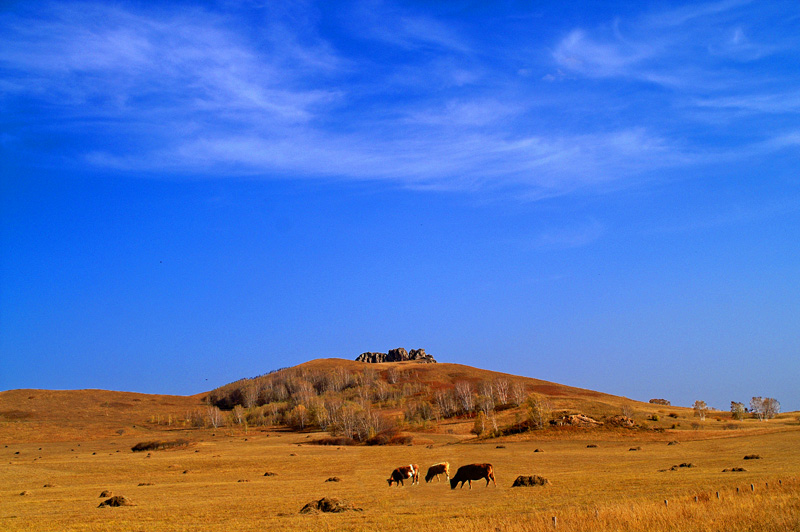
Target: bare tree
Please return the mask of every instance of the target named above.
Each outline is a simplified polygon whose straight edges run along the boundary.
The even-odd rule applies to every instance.
[[[244,402],[244,406],[249,409],[256,406],[258,399],[259,391],[258,387],[255,382],[251,381],[244,386],[242,391],[242,395]]]
[[[237,424],[242,424],[244,420],[245,414],[245,409],[240,405],[238,404],[233,407],[233,417]]]
[[[356,432],[356,426],[358,419],[358,409],[354,406],[350,404],[345,404],[336,411],[334,418],[334,422],[331,426],[331,431],[335,434],[340,434],[346,437],[353,438]]]
[[[750,409],[756,416],[761,421],[774,418],[780,410],[780,404],[775,398],[764,398],[760,397],[753,397],[750,402]]]
[[[709,408],[705,401],[700,400],[696,400],[693,406],[694,412],[696,417],[699,417],[701,421],[705,420],[707,412],[708,412]]]
[[[224,416],[219,408],[215,406],[211,405],[207,405],[206,409],[207,417],[209,423],[213,428],[217,428],[223,425],[224,421]]]
[[[326,430],[330,423],[330,416],[324,401],[320,398],[313,398],[308,406],[310,421],[312,423],[321,429]]]
[[[492,399],[493,402],[494,394],[494,387],[492,381],[482,381],[479,386],[478,391],[479,395],[483,395]]]
[[[273,402],[268,404],[267,408],[268,414],[268,423],[271,425],[277,425],[279,420],[281,409],[278,403]]]
[[[386,401],[389,397],[391,393],[391,387],[387,382],[382,380],[378,380],[375,385],[373,392],[373,396],[375,400],[380,401]]]
[[[511,388],[511,393],[514,405],[521,406],[525,401],[527,396],[527,392],[523,383],[515,382]]]
[[[621,408],[621,412],[623,416],[628,418],[632,418],[634,412],[633,407],[629,404],[624,404]]]
[[[494,389],[495,395],[499,404],[504,405],[508,403],[508,400],[510,385],[508,380],[504,378],[499,378],[494,381]]]
[[[297,404],[287,415],[287,421],[290,426],[301,430],[305,428],[309,420],[309,415],[305,406],[301,404]]]
[[[451,391],[443,390],[438,390],[434,396],[440,415],[445,418],[452,417],[456,412],[456,402],[453,394]]]
[[[468,413],[474,411],[474,394],[472,386],[469,382],[465,381],[456,382],[455,389],[455,394],[463,411]]]
[[[376,370],[368,367],[368,368],[364,369],[363,373],[359,377],[362,385],[369,386],[367,387],[372,387],[378,379],[378,375]]]
[[[479,395],[476,400],[476,405],[479,410],[484,413],[485,417],[488,419],[490,415],[494,410],[494,400],[491,396],[485,395]]]
[[[765,416],[767,419],[771,419],[775,417],[780,411],[780,403],[776,399],[772,398],[764,398],[764,406]]]

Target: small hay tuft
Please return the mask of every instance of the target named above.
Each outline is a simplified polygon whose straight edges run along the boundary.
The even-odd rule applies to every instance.
[[[131,500],[123,496],[114,496],[102,502],[97,508],[113,507],[132,506],[137,506]]]

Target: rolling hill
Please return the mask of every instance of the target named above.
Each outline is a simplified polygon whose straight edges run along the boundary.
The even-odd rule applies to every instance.
[[[192,396],[157,395],[99,390],[13,390],[0,392],[0,428],[6,441],[63,441],[84,438],[101,438],[124,433],[131,435],[208,426],[212,403],[220,407],[218,425],[246,422],[251,426],[287,424],[296,428],[330,430],[333,423],[314,422],[311,414],[327,405],[329,410],[351,404],[401,422],[406,429],[470,434],[473,418],[489,394],[497,425],[510,425],[525,415],[524,396],[533,393],[546,397],[554,413],[581,413],[600,419],[620,414],[624,408],[642,418],[665,408],[612,395],[537,379],[501,373],[453,363],[423,364],[412,362],[396,362],[369,364],[348,360],[331,358],[319,359],[250,379],[243,379],[210,391]],[[443,412],[436,400],[450,394],[450,399],[457,403],[456,391],[459,386],[468,389],[474,402],[472,413],[455,403],[452,412]],[[308,422],[299,425],[291,419],[292,411],[302,404],[309,415]],[[238,404],[244,410],[243,417],[235,420],[231,411]],[[688,415],[687,409],[669,407],[670,412],[675,411]],[[247,390],[257,394],[248,401]],[[504,382],[507,388],[504,393],[498,389]],[[525,395],[513,399],[514,392]]]

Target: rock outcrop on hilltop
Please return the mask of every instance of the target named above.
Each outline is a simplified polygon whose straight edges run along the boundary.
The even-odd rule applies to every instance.
[[[436,363],[437,361],[430,355],[426,353],[424,349],[413,349],[409,352],[404,347],[389,350],[389,353],[367,352],[363,353],[356,358],[357,362],[374,363],[408,361],[415,361],[423,363]]]

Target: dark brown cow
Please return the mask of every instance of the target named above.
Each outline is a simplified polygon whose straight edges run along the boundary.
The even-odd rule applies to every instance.
[[[412,486],[419,483],[419,467],[415,464],[411,464],[411,465],[399,467],[393,470],[388,480],[387,480],[390,488],[394,482],[399,486],[404,484],[404,479],[412,479]]]
[[[471,482],[474,480],[486,479],[487,488],[490,480],[496,485],[495,477],[493,472],[493,468],[491,464],[483,463],[485,464],[473,464],[461,466],[450,480],[451,489],[455,489],[456,486],[460,481],[462,489],[465,482],[469,482],[469,487],[471,490]]]
[[[429,468],[425,477],[426,483],[431,481],[436,476],[437,482],[440,481],[439,475],[445,474],[447,480],[450,481],[449,468],[449,463],[445,461],[445,462],[438,463],[433,465]]]

